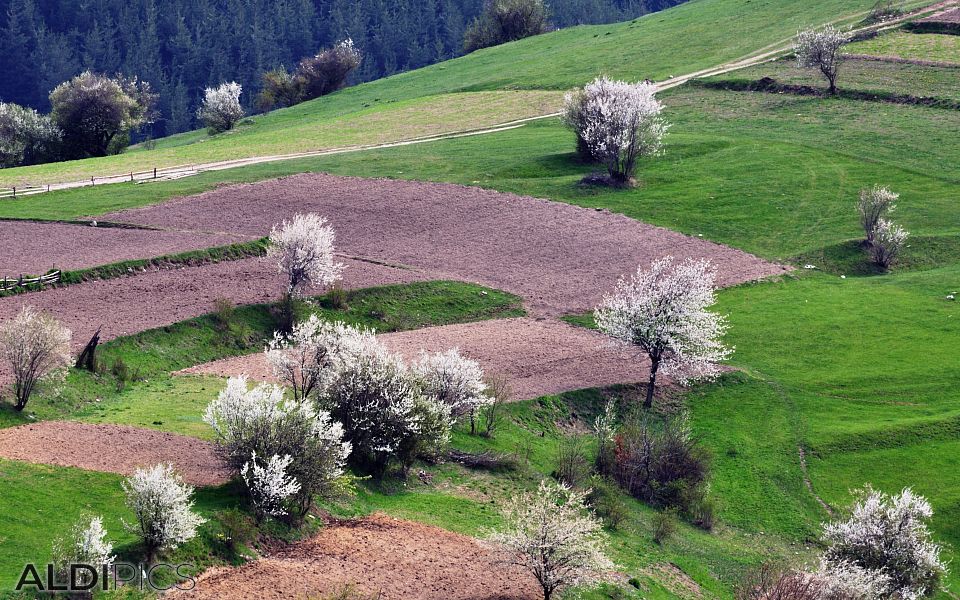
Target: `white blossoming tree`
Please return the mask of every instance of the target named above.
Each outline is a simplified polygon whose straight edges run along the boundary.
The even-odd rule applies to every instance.
[[[296,479],[288,474],[287,470],[293,460],[290,455],[280,456],[275,454],[267,460],[265,465],[260,465],[257,460],[256,452],[252,452],[250,461],[244,464],[240,473],[248,489],[253,507],[258,520],[262,520],[267,517],[277,517],[287,514],[284,504],[287,499],[300,491],[300,486]]]
[[[895,209],[899,195],[884,187],[877,185],[872,188],[868,188],[860,190],[857,208],[860,216],[861,224],[864,230],[867,244],[872,245],[876,236],[876,231],[880,220],[889,216]]]
[[[171,464],[159,464],[151,468],[139,469],[123,483],[128,506],[135,516],[135,522],[127,525],[129,531],[139,536],[143,540],[147,562],[152,562],[159,554],[195,538],[198,527],[206,521],[194,512],[191,497],[194,488],[184,483]]]
[[[833,572],[836,579],[872,589],[886,589],[876,598],[894,598],[915,599],[933,595],[938,592],[947,569],[940,556],[941,547],[933,542],[927,524],[934,512],[926,499],[907,488],[897,495],[890,496],[866,487],[852,509],[849,518],[825,524],[823,536],[828,547],[823,557],[822,571]]]
[[[629,184],[634,174],[638,157],[658,155],[661,151],[663,139],[669,126],[662,117],[663,105],[655,98],[656,86],[650,83],[629,83],[600,77],[586,86],[581,92],[575,92],[567,95],[563,121],[576,131],[581,152],[605,164],[612,182],[618,185]]]
[[[836,94],[837,90],[836,83],[839,69],[844,59],[843,46],[851,40],[849,35],[828,24],[820,29],[808,29],[800,31],[795,39],[794,48],[797,64],[801,68],[818,69],[827,80],[829,84],[829,94]]]
[[[38,311],[30,306],[24,306],[15,318],[0,325],[0,358],[8,367],[13,376],[13,387],[16,410],[22,411],[33,393],[40,385],[61,380],[65,375],[71,360],[71,332],[57,320]]]
[[[333,421],[329,413],[318,409],[312,400],[303,398],[296,401],[284,400],[284,388],[264,383],[251,388],[245,377],[229,378],[226,386],[206,410],[203,420],[214,429],[218,449],[226,462],[236,473],[241,474],[252,456],[268,457],[289,456],[292,460],[283,467],[288,476],[297,482],[299,489],[291,494],[301,514],[306,514],[312,504],[314,496],[332,497],[347,491],[350,482],[344,477],[344,467],[352,446],[344,440],[344,430],[340,423]]]
[[[550,600],[557,591],[568,587],[596,582],[605,573],[615,568],[604,552],[605,538],[602,522],[586,508],[584,492],[571,489],[565,485],[543,481],[535,493],[521,493],[508,500],[503,508],[505,520],[504,528],[490,536],[489,540],[500,547],[502,563],[517,565],[532,573],[542,587],[544,600]]]
[[[275,376],[293,390],[294,398],[298,400],[315,396],[327,385],[341,368],[366,347],[375,343],[374,334],[371,330],[358,329],[340,322],[331,322],[322,320],[312,314],[308,319],[295,325],[288,336],[277,331],[266,349],[266,358]]]
[[[293,300],[302,296],[309,286],[329,286],[341,278],[344,265],[335,260],[334,251],[335,232],[324,217],[316,214],[296,214],[291,221],[284,221],[278,226],[274,226],[269,237],[268,258],[276,261],[279,271],[287,277],[287,288],[285,298],[285,331],[291,331],[293,324]]]
[[[441,403],[449,406],[452,417],[456,419],[469,417],[472,433],[476,432],[477,413],[493,401],[484,382],[484,375],[479,363],[463,356],[457,347],[445,352],[422,355],[412,368],[424,394],[435,399]]]
[[[107,533],[99,516],[83,517],[74,525],[67,537],[56,540],[53,546],[53,562],[56,566],[59,577],[63,580],[70,576],[71,565],[86,565],[99,571],[103,567],[109,568],[115,560],[113,553],[113,546],[107,539]],[[92,579],[92,574],[85,569],[77,569],[74,583],[81,587],[89,585]]]
[[[870,252],[873,262],[882,269],[887,269],[895,263],[906,243],[909,233],[901,226],[885,218],[877,220]]]
[[[221,133],[232,129],[237,122],[244,117],[244,110],[240,102],[240,96],[242,92],[242,86],[234,81],[222,84],[215,88],[206,88],[203,102],[197,113],[197,117],[202,120],[212,134]]]
[[[612,294],[606,296],[595,310],[595,320],[601,331],[628,346],[637,348],[649,358],[651,365],[644,407],[652,407],[658,373],[662,372],[682,383],[715,377],[720,371],[716,363],[729,357],[732,352],[721,341],[727,328],[724,317],[707,310],[715,301],[714,287],[715,273],[707,261],[688,260],[676,265],[672,257],[666,257],[653,263],[647,271],[641,267],[633,277],[620,280]]]

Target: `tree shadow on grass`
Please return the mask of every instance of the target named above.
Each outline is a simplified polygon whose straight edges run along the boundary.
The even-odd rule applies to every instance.
[[[812,264],[819,270],[830,274],[861,277],[903,272],[929,270],[960,262],[960,235],[956,236],[922,236],[908,238],[907,244],[897,262],[889,271],[882,269],[871,262],[868,250],[860,240],[848,240],[840,243],[809,251],[793,258],[792,262],[801,265]]]

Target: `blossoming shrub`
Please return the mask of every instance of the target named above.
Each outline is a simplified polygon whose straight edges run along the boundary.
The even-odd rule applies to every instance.
[[[0,359],[13,375],[13,387],[16,410],[22,411],[33,393],[40,386],[62,381],[71,362],[71,332],[57,320],[38,311],[31,306],[24,306],[16,317],[0,325]]]
[[[194,538],[198,527],[206,521],[194,512],[191,497],[194,489],[183,482],[181,477],[175,473],[172,465],[159,464],[151,468],[139,469],[123,483],[128,506],[135,516],[135,521],[126,525],[129,531],[137,535],[143,540],[147,561],[152,561],[158,554],[171,549]]]
[[[255,451],[249,462],[245,463],[240,472],[249,492],[256,516],[260,521],[266,517],[276,517],[286,515],[287,511],[284,506],[286,500],[300,491],[300,484],[296,479],[289,475],[287,471],[293,459],[290,455],[281,456],[274,455],[262,465],[258,463]]]
[[[294,401],[285,400],[283,387],[267,384],[261,384],[251,388],[245,377],[229,378],[225,388],[206,410],[203,420],[214,429],[218,450],[235,473],[241,474],[250,460],[256,463],[256,457],[292,457],[283,470],[300,488],[289,495],[302,515],[308,511],[315,495],[327,497],[335,496],[347,490],[350,483],[343,477],[345,461],[351,450],[351,445],[344,441],[344,430],[341,424],[332,420],[329,413],[318,409],[312,400],[302,399]]]
[[[457,347],[448,351],[422,355],[412,368],[413,373],[420,385],[421,390],[424,394],[449,407],[449,412],[454,419],[469,419],[472,433],[476,432],[477,419],[484,409],[494,401],[487,391],[483,371],[478,363],[461,355]]]
[[[107,533],[99,516],[83,517],[73,526],[68,535],[55,541],[53,546],[52,561],[56,568],[58,576],[61,581],[66,581],[70,575],[71,565],[88,565],[95,568],[99,573],[104,566],[109,570],[115,559],[113,555],[113,545],[107,539]],[[75,582],[81,586],[89,585],[93,575],[84,569],[77,569]]]
[[[221,133],[232,129],[237,122],[242,119],[245,113],[240,101],[240,96],[242,92],[242,86],[235,82],[228,82],[214,88],[206,88],[203,102],[197,113],[197,117],[204,122],[211,134]]]

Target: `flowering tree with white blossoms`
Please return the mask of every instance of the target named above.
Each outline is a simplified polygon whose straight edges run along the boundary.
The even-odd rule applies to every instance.
[[[351,451],[351,444],[344,441],[344,430],[341,424],[332,420],[329,413],[318,409],[312,400],[303,398],[296,401],[285,400],[283,387],[277,385],[263,384],[250,388],[245,377],[233,377],[206,410],[203,420],[214,429],[218,449],[226,462],[236,473],[241,474],[252,456],[270,457],[289,456],[292,460],[283,467],[288,476],[296,481],[300,489],[291,494],[302,515],[308,511],[315,495],[331,497],[347,491],[350,482],[344,477],[345,462]]]
[[[308,398],[320,392],[343,366],[375,341],[373,331],[353,327],[340,322],[321,321],[316,315],[311,315],[307,320],[295,325],[288,336],[276,331],[265,352],[267,360],[275,376],[293,390],[295,400]]]
[[[41,384],[54,382],[63,378],[71,361],[71,332],[57,320],[40,312],[31,306],[24,306],[15,318],[0,325],[0,358],[8,367],[13,376],[13,386],[16,410],[22,411],[33,393]]]
[[[235,82],[228,82],[214,88],[206,88],[203,102],[197,113],[197,117],[203,121],[211,133],[215,134],[230,130],[244,115],[244,111],[239,99],[242,92],[242,86]]]
[[[910,234],[903,227],[885,218],[881,218],[877,222],[870,251],[873,262],[885,270],[894,264],[905,245]]]
[[[128,506],[135,515],[136,521],[127,525],[128,530],[143,539],[147,562],[152,562],[160,552],[171,549],[194,538],[198,527],[206,521],[194,512],[191,497],[194,488],[184,483],[171,464],[159,464],[151,468],[139,469],[123,483]]]
[[[70,575],[71,565],[87,565],[98,570],[102,568],[109,569],[116,557],[112,555],[113,545],[106,539],[107,533],[99,516],[83,517],[72,528],[68,537],[55,540],[53,548],[53,562],[56,566],[58,576],[62,579],[67,579]],[[89,585],[93,575],[84,569],[77,569],[75,583],[81,586]]]
[[[422,355],[412,368],[415,376],[420,383],[423,393],[450,407],[450,412],[454,420],[469,416],[472,434],[476,432],[476,417],[479,411],[494,401],[487,393],[487,387],[483,379],[483,371],[478,363],[461,355],[457,347],[446,352]]]
[[[859,195],[859,201],[857,206],[862,226],[866,236],[867,243],[872,245],[876,236],[876,231],[880,220],[886,217],[895,210],[899,195],[884,187],[877,185],[872,188],[861,189]]]
[[[616,566],[604,555],[605,538],[602,522],[587,509],[585,502],[586,492],[573,490],[562,484],[543,481],[535,493],[524,492],[509,499],[504,506],[505,527],[488,538],[502,548],[502,563],[517,565],[531,572],[541,585],[544,599],[548,600],[560,589],[594,582]]]
[[[669,126],[661,115],[664,106],[655,98],[656,86],[650,83],[630,83],[599,77],[581,91],[568,94],[565,99],[564,122],[576,131],[580,144],[591,157],[606,164],[611,180],[618,185],[628,183],[634,174],[638,157],[657,155],[662,151],[662,141]]]
[[[848,519],[825,524],[823,536],[828,547],[823,557],[824,571],[845,570],[863,586],[869,585],[879,589],[886,580],[886,588],[877,598],[915,599],[934,595],[938,592],[948,569],[940,557],[941,548],[931,540],[932,536],[927,524],[934,512],[926,499],[907,488],[897,495],[889,496],[869,488],[862,491]]]
[[[290,455],[280,456],[275,454],[267,461],[265,467],[258,464],[255,450],[249,462],[245,463],[241,469],[240,473],[248,489],[257,518],[261,520],[266,517],[276,517],[288,514],[283,504],[287,499],[300,491],[300,484],[286,472],[293,459]]]
[[[622,343],[640,349],[651,361],[649,380],[644,407],[652,407],[657,376],[661,371],[682,383],[715,377],[720,371],[716,363],[729,357],[734,350],[725,346],[721,340],[727,329],[725,317],[706,310],[715,303],[715,272],[708,261],[688,259],[677,265],[672,257],[666,257],[653,263],[647,271],[640,267],[635,275],[629,279],[621,278],[612,294],[605,297],[594,313],[598,329]]]
[[[798,67],[818,69],[827,80],[829,84],[829,94],[835,94],[837,90],[836,81],[840,66],[844,59],[843,47],[851,40],[849,35],[828,24],[818,30],[812,28],[800,31],[795,39],[794,50]]]
[[[341,278],[344,265],[335,260],[334,251],[335,232],[324,217],[316,214],[296,214],[291,221],[283,221],[279,226],[274,226],[269,237],[267,257],[276,261],[279,271],[287,276],[287,289],[285,297],[285,331],[291,331],[293,324],[293,299],[302,296],[309,286],[329,286]]]

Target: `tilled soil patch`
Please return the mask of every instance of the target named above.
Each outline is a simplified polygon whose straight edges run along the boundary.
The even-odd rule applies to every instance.
[[[329,218],[337,232],[337,248],[346,254],[407,265],[441,274],[448,278],[476,282],[520,295],[535,312],[551,315],[578,312],[592,308],[620,277],[665,255],[710,259],[716,265],[719,285],[731,285],[784,272],[786,268],[738,250],[643,223],[621,215],[561,203],[459,185],[340,177],[323,174],[307,174],[251,184],[230,186],[154,206],[108,214],[110,220],[180,229],[226,231],[253,236],[264,236],[274,224],[299,212],[317,212]]]
[[[229,480],[229,475],[218,459],[211,444],[194,438],[130,426],[91,424],[64,422],[42,422],[0,430],[0,458],[128,475],[132,474],[136,468],[153,466],[159,463],[171,463],[186,482],[198,486],[219,485]]]
[[[231,244],[249,240],[250,236],[233,233],[201,233],[182,231],[161,231],[141,229],[131,229],[57,223],[44,223],[21,221],[0,221],[0,237],[3,241],[3,251],[0,255],[0,278],[42,274],[52,269],[74,270],[134,259],[141,259]]]
[[[507,375],[516,400],[530,399],[566,391],[640,381],[647,378],[648,362],[612,346],[605,337],[595,332],[550,319],[517,318],[435,327],[412,331],[386,334],[379,336],[389,348],[411,360],[416,359],[421,351],[434,352],[459,347],[463,354],[478,361],[487,373]],[[245,374],[253,379],[269,381],[273,378],[262,352],[203,364],[180,372],[184,374],[207,374],[226,376]]]
[[[384,600],[534,600],[543,596],[532,576],[513,568],[493,563],[494,554],[475,539],[433,527],[376,514],[371,517],[329,525],[314,537],[242,566],[212,570],[200,576],[193,591],[173,594],[197,598],[309,598],[324,597],[350,586],[358,593]]]

